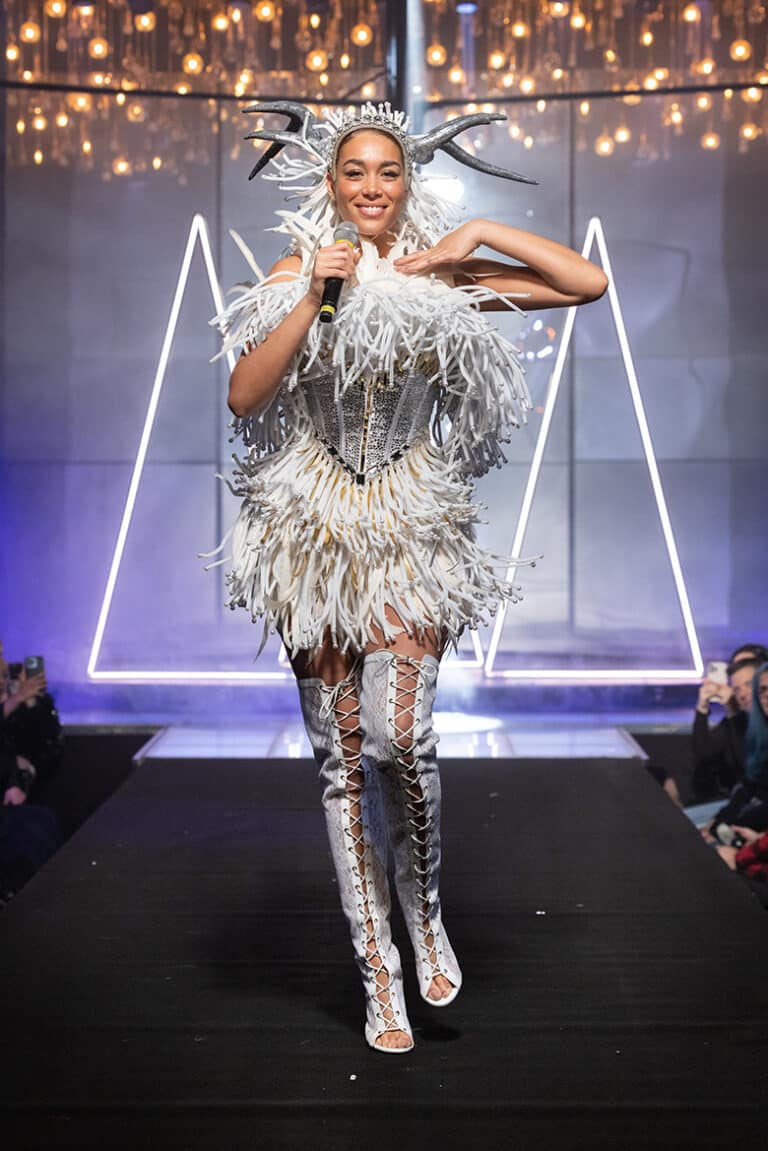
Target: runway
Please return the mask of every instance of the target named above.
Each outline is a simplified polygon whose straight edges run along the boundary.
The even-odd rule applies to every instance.
[[[394,924],[406,965],[406,993],[417,1046],[406,1056],[377,1055],[364,1044],[362,993],[336,896],[314,765],[302,759],[146,759],[0,916],[3,1011],[3,1139],[5,1148],[312,1149],[607,1148],[764,1148],[766,1124],[766,914],[743,885],[715,858],[638,762],[630,759],[444,760],[444,917],[464,970],[465,988],[450,1009],[432,1010],[419,999],[402,923]]]

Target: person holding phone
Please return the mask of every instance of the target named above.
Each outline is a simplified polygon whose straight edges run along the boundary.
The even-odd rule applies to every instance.
[[[745,758],[744,742],[752,699],[752,682],[756,670],[768,655],[761,644],[745,644],[735,650],[727,662],[714,661],[707,664],[707,673],[699,688],[692,732],[694,765],[692,786],[698,801],[703,801],[727,794],[743,779]],[[723,718],[714,726],[710,724],[710,713],[713,703],[726,709]]]

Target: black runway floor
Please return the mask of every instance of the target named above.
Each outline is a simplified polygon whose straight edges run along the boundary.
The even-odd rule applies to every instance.
[[[445,762],[443,913],[466,977],[463,992],[449,1009],[432,1010],[419,999],[402,923],[394,924],[407,966],[406,991],[418,1046],[406,1056],[379,1055],[364,1046],[362,993],[337,899],[314,766],[300,761],[145,761],[0,916],[0,962],[3,992],[0,1138],[6,1151],[69,1148],[232,1149],[516,1149],[768,1148],[768,918],[753,896],[720,862],[642,768],[632,761]]]

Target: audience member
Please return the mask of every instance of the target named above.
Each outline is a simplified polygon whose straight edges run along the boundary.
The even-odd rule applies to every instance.
[[[709,828],[711,835],[720,823],[732,826],[744,827],[760,832],[768,830],[768,661],[758,667],[754,675],[751,693],[752,699],[744,741],[745,753],[745,771],[743,780],[733,788],[727,804],[719,810]]]
[[[733,652],[727,666],[727,682],[723,683],[708,677],[703,680],[699,690],[693,726],[693,747],[694,765],[692,788],[697,800],[702,801],[729,794],[744,776],[745,751],[744,742],[752,700],[752,683],[755,670],[768,659],[768,652],[759,644],[746,644]],[[715,726],[711,728],[709,721],[710,708],[713,702],[719,702],[725,709],[725,717]]]
[[[44,806],[27,801],[41,775],[46,782],[58,767],[62,752],[63,738],[54,703],[48,692],[44,673],[27,675],[23,666],[11,667],[5,662],[0,642],[0,797],[0,899],[4,900],[22,885],[60,845],[61,835],[55,812]]]

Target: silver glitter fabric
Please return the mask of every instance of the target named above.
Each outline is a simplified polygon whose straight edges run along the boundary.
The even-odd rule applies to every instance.
[[[402,455],[406,448],[428,437],[431,415],[438,396],[438,386],[429,384],[424,376],[419,374],[397,374],[391,382],[381,377],[367,378],[347,389],[339,399],[335,399],[335,379],[329,374],[303,381],[302,388],[308,411],[318,437],[324,445],[348,470],[362,481]]]

